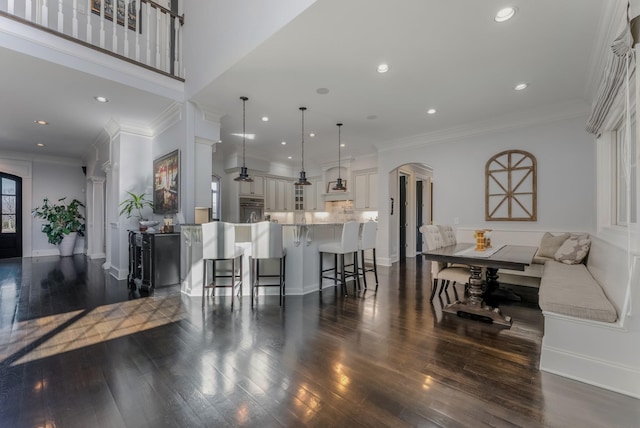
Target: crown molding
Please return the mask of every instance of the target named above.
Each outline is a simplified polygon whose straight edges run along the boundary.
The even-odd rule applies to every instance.
[[[490,120],[478,122],[438,131],[418,135],[390,141],[383,147],[375,145],[379,153],[441,143],[479,135],[496,133],[502,131],[529,127],[535,125],[588,116],[591,108],[583,100],[549,106],[530,111],[504,115]]]
[[[210,106],[203,104],[194,102],[195,106],[201,111],[203,120],[211,121],[216,123],[220,123],[221,119],[227,114],[220,111]]]
[[[72,166],[84,166],[84,162],[83,159],[65,156],[65,157],[45,155],[27,152],[12,151],[0,150],[0,159],[33,162],[42,162],[65,165]]]

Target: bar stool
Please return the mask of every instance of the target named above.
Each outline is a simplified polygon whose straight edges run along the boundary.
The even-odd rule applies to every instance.
[[[322,283],[324,278],[333,279],[336,287],[338,282],[338,254],[340,258],[341,267],[340,274],[340,283],[343,288],[344,295],[347,296],[346,280],[350,278],[355,278],[358,288],[360,288],[358,272],[358,259],[357,255],[358,247],[359,223],[354,221],[344,223],[342,233],[341,240],[322,244],[318,247],[320,259],[319,270],[319,290],[322,294]],[[334,268],[323,269],[323,257],[324,253],[329,253],[334,255]],[[353,263],[345,265],[345,254],[349,253],[353,254]],[[334,273],[333,277],[325,276],[324,273],[332,271]],[[350,272],[346,270],[347,267],[354,267]]]
[[[203,282],[202,305],[204,308],[205,294],[205,289],[212,289],[213,296],[215,296],[215,288],[220,287],[231,288],[232,308],[234,304],[235,287],[242,289],[243,275],[242,257],[244,253],[244,248],[235,245],[235,227],[232,223],[218,222],[210,222],[202,224],[203,266]],[[230,274],[222,275],[218,275],[216,268],[216,262],[224,262],[231,262],[231,269]],[[207,284],[207,270],[208,262],[211,262],[212,268],[212,282]],[[231,278],[231,283],[227,284],[218,284],[217,278]],[[237,259],[239,259],[239,273],[236,273],[236,269]],[[239,281],[235,280],[239,275]]]
[[[251,224],[251,239],[252,245],[251,264],[252,288],[251,286],[252,302],[252,308],[260,287],[279,287],[280,305],[282,307],[285,291],[286,249],[283,248],[283,242],[282,225],[275,223],[265,221]],[[279,274],[260,274],[260,260],[279,259]],[[279,278],[279,283],[260,283],[260,278]]]
[[[362,224],[362,228],[359,242],[358,243],[358,248],[360,252],[361,260],[359,271],[359,274],[362,274],[365,289],[367,289],[367,285],[366,272],[374,272],[376,284],[376,292],[378,288],[377,266],[376,259],[376,251],[375,244],[376,246],[377,223],[370,221]],[[373,266],[370,268],[366,268],[365,259],[365,250],[372,250],[372,256]]]

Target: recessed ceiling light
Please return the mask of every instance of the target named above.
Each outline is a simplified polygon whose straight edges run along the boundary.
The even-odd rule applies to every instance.
[[[528,84],[526,83],[519,83],[521,84],[517,84],[514,88],[514,90],[519,91],[526,89],[528,86]]]
[[[427,114],[432,115],[436,113],[436,109],[430,108],[432,109],[427,110]]]
[[[516,12],[516,8],[512,7],[507,7],[498,11],[493,19],[497,22],[502,22],[506,21],[510,19],[514,16]]]
[[[270,119],[266,116],[264,116],[260,119],[264,122],[268,122],[269,120]]]
[[[288,156],[288,159],[292,159],[292,156]]]
[[[315,133],[311,133],[310,132],[309,137],[315,137]]]
[[[322,95],[328,94],[330,92],[328,88],[319,88],[315,91],[319,94]]]
[[[377,65],[377,72],[380,73],[384,73],[388,72],[390,68],[388,64],[384,63]]]
[[[41,147],[45,147],[45,144],[43,143],[37,143],[36,146]]]
[[[255,139],[255,134],[245,134],[246,139],[253,140]],[[243,137],[243,134],[241,133],[233,133],[230,135],[241,137]]]
[[[286,145],[287,144],[286,141],[282,141],[281,144],[282,145]]]
[[[344,147],[347,145],[345,143],[341,143],[340,146],[340,147]]]
[[[47,125],[48,123],[47,121],[41,120],[34,120],[34,124],[35,123],[39,125]]]
[[[99,102],[103,103],[107,103],[108,101],[109,100],[105,97],[101,96],[95,96],[94,99]]]

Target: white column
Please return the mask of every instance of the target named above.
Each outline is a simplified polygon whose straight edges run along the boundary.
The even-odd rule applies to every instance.
[[[90,177],[88,181],[89,183],[87,191],[87,229],[86,233],[87,251],[87,255],[90,259],[105,258],[105,220],[104,211],[105,213],[104,199],[105,185],[106,177]]]

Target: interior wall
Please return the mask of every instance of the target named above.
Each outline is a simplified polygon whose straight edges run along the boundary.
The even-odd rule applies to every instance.
[[[433,167],[434,195],[434,223],[457,224],[462,227],[527,230],[579,230],[593,232],[595,228],[595,147],[593,138],[584,131],[585,117],[578,117],[519,128],[466,136],[439,143],[420,144],[419,137],[405,149],[381,150],[378,157],[380,182],[380,201],[389,200],[395,185],[382,182],[389,172],[407,163],[422,163]],[[537,159],[538,220],[534,222],[488,222],[484,220],[485,168],[486,161],[496,154],[507,149],[521,149],[532,153]],[[380,243],[388,242],[379,249],[382,262],[390,263],[395,252],[394,227],[386,210],[380,210]]]

